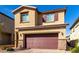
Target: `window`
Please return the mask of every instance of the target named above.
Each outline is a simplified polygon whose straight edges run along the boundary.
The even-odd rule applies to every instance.
[[[21,21],[24,22],[29,22],[28,15],[28,13],[22,13],[21,16]]]
[[[52,14],[45,14],[47,15],[43,15],[43,18],[45,22],[49,22],[54,21],[54,16],[56,15]]]

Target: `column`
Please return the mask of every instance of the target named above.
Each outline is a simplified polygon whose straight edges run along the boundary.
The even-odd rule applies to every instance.
[[[65,50],[66,48],[66,38],[64,38],[64,32],[63,35],[61,31],[58,35],[59,36],[58,41],[58,49],[61,50]]]

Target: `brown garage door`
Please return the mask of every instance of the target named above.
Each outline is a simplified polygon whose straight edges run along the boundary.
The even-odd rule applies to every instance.
[[[35,34],[29,35],[25,35],[25,44],[26,48],[40,48],[53,49],[57,49],[58,43],[58,34],[56,33],[52,34]]]

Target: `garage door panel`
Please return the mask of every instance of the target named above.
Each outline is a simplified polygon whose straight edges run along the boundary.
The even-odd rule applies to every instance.
[[[26,36],[27,45],[26,43],[28,49],[29,48],[42,48],[53,49],[57,49],[58,43],[57,33],[56,36],[52,34],[53,35],[48,34],[50,35],[46,34],[48,35],[44,34],[40,34],[42,35],[32,35]]]

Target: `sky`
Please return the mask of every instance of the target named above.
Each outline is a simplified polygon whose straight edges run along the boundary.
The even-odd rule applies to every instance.
[[[79,16],[79,5],[31,5],[37,7],[38,11],[42,12],[45,11],[57,9],[62,8],[66,8],[65,22],[66,23],[70,24],[66,27],[66,35],[69,35],[70,31],[70,28],[75,21],[76,21]],[[13,18],[14,18],[14,14],[12,12],[13,10],[20,6],[21,5],[0,5],[0,12],[1,12]]]

